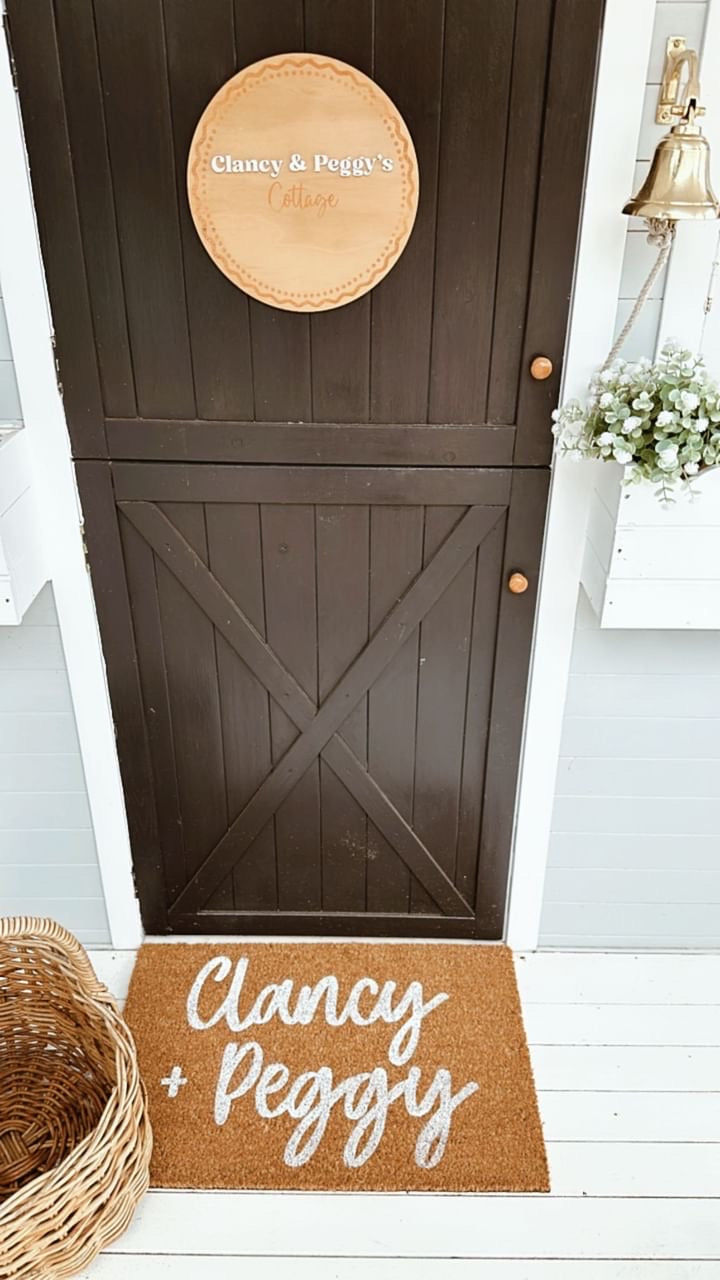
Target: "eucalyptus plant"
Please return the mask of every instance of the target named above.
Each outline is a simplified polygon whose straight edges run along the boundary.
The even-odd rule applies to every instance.
[[[703,358],[673,343],[667,343],[654,363],[645,357],[633,363],[618,359],[596,374],[590,384],[587,403],[571,400],[553,412],[553,430],[561,450],[574,456],[616,461],[624,467],[624,481],[629,484],[647,481],[659,484],[658,496],[671,501],[673,487],[679,482],[688,482],[701,471],[720,464],[720,385],[708,375]]]

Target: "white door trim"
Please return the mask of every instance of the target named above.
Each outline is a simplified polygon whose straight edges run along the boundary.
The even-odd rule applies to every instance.
[[[591,465],[554,459],[525,720],[524,742],[518,788],[506,934],[507,943],[515,949],[531,950],[537,947],[557,769],[587,519]],[[607,0],[604,22],[571,313],[565,357],[562,396],[582,396],[590,376],[612,345],[627,227],[621,208],[631,192],[656,0]]]
[[[80,509],[63,406],[56,381],[50,317],[21,124],[6,41],[0,37],[0,169],[3,191],[0,200],[0,275],[24,423],[30,448],[47,566],[53,586],[94,831],[112,944],[116,948],[135,948],[143,938],[139,910],[134,891],[129,837],[102,651],[93,596],[84,556]]]

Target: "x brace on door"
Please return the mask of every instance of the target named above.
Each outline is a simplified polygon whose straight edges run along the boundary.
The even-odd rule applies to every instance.
[[[502,516],[503,507],[471,506],[319,707],[308,696],[189,543],[158,508],[150,502],[121,502],[118,508],[178,580],[301,733],[251,797],[169,908],[171,920],[202,907],[233,869],[315,759],[320,755],[350,792],[444,914],[470,919],[475,914],[448,876],[338,732],[341,726]]]

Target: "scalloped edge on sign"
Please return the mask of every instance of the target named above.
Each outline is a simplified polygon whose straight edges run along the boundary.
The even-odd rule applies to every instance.
[[[200,239],[212,260],[229,280],[253,298],[278,308],[300,312],[322,311],[345,305],[366,294],[388,273],[403,252],[414,226],[419,198],[419,179],[417,158],[409,131],[402,117],[384,91],[364,73],[341,61],[320,55],[291,53],[270,57],[249,65],[223,84],[204,110],[195,130],[188,153],[187,188],[191,216]],[[336,289],[315,293],[277,289],[257,280],[228,251],[203,206],[201,189],[203,182],[201,167],[205,159],[210,124],[214,115],[240,92],[247,93],[248,81],[260,82],[268,73],[288,72],[292,73],[327,72],[346,77],[372,102],[380,104],[382,121],[397,144],[405,184],[407,189],[399,216],[380,254],[361,277],[342,282]]]

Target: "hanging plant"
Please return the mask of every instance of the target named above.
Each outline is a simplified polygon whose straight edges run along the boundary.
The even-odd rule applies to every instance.
[[[553,431],[561,450],[574,456],[616,461],[625,467],[624,483],[654,482],[659,484],[658,496],[671,501],[673,487],[720,463],[720,385],[708,375],[703,359],[673,343],[667,343],[654,363],[645,358],[633,363],[617,359],[592,378],[587,404],[572,399],[553,413]]]

